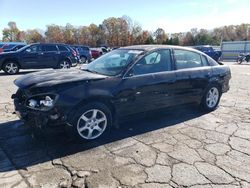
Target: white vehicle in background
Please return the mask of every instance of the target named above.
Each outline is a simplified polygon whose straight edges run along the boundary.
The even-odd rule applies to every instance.
[[[229,42],[222,42],[221,45],[221,49],[222,53],[221,58],[222,61],[238,61],[240,55],[242,54],[246,54],[250,53],[250,41],[231,41]]]

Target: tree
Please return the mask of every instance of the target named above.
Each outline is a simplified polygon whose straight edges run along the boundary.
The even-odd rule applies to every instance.
[[[94,24],[90,24],[88,28],[90,37],[89,45],[92,46],[97,46],[102,44],[97,44],[98,40],[99,42],[100,43],[101,43],[100,38],[101,40],[101,32],[102,34],[101,28]]]
[[[27,30],[25,33],[25,40],[28,44],[29,43],[44,42],[45,40],[43,36],[41,35],[37,29],[32,29],[34,30]]]
[[[48,42],[54,42],[63,43],[65,42],[64,37],[64,35],[63,28],[60,26],[54,24],[52,25],[48,25],[47,27],[47,31],[45,33],[47,43]]]
[[[146,44],[147,43],[147,39],[151,36],[149,32],[148,31],[144,31],[140,33],[134,40],[134,44],[139,44],[137,45],[142,44]]]
[[[64,28],[60,28],[62,29],[63,39],[62,41],[67,44],[75,44],[76,42],[76,37],[74,36],[75,32],[76,29],[70,24],[68,22]]]
[[[155,31],[154,36],[155,34],[156,43],[159,44],[164,44],[167,38],[167,34],[165,32],[162,28],[159,28]]]
[[[195,44],[198,45],[203,45],[212,44],[213,41],[211,35],[207,30],[203,29],[201,29],[198,34],[194,37],[195,41]]]
[[[124,46],[138,44],[158,44],[181,45],[185,46],[200,45],[220,45],[221,41],[250,40],[250,24],[231,25],[215,28],[211,30],[193,28],[189,31],[184,33],[176,33],[170,34],[165,32],[163,28],[159,28],[153,33],[142,29],[141,25],[127,16],[121,17],[111,17],[104,20],[100,25],[92,24],[85,26],[75,27],[69,23],[64,26],[54,25],[56,24],[48,25],[44,36],[36,29],[32,29],[25,32],[19,30],[15,22],[9,22],[7,27],[3,29],[3,41],[26,41],[27,43],[40,42],[54,42],[72,44],[82,44],[92,46],[98,46],[102,45],[113,46]]]
[[[129,33],[129,28],[128,24],[126,20],[122,18],[118,18],[110,17],[112,18],[105,19],[102,24],[103,29],[105,37],[106,37],[107,41],[110,46],[123,46],[128,44],[129,42],[128,37],[132,36]]]
[[[151,34],[147,39],[146,38],[145,44],[154,44],[154,40]]]
[[[15,41],[15,42],[19,41],[23,41],[24,39],[24,32],[19,30],[17,27],[16,23],[11,21],[11,22],[8,23],[8,28],[4,28],[2,32],[3,34],[2,40],[7,42],[11,42]]]
[[[195,45],[195,39],[192,33],[191,32],[187,32],[183,38],[182,41],[182,45],[187,46],[191,46]]]

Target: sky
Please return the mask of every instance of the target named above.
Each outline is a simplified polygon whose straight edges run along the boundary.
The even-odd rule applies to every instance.
[[[69,23],[75,26],[79,26],[88,25],[92,23],[97,24],[101,24],[103,20],[109,17],[121,17],[125,15],[130,17],[141,25],[144,30],[154,31],[158,28],[163,28],[167,33],[184,32],[188,31],[192,28],[197,28],[212,29],[216,27],[233,24],[250,23],[249,11],[250,5],[250,0],[166,0],[128,0],[124,1],[118,0],[80,0],[76,1],[64,0],[0,0],[0,39],[2,36],[2,30],[6,27],[9,21],[15,21],[19,30],[36,29],[46,30],[46,25],[55,24],[64,26]]]

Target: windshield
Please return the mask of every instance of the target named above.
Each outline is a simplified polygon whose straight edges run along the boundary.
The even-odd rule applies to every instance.
[[[16,52],[22,51],[31,46],[32,45],[27,45],[25,46],[24,46],[21,48],[15,51],[18,51]]]
[[[114,76],[120,74],[128,64],[134,60],[138,55],[144,53],[142,52],[144,51],[140,50],[119,49],[112,51],[100,57],[83,68],[84,69],[88,71],[109,76]]]

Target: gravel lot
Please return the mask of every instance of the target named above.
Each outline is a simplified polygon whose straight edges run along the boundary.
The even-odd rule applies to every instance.
[[[33,137],[28,128],[13,115],[13,106],[10,97],[16,90],[13,81],[18,76],[7,76],[0,72],[0,187],[92,187],[96,188],[129,187],[148,188],[189,187],[196,188],[200,187],[211,188],[221,187],[226,188],[250,187],[250,65],[231,65],[232,76],[230,92],[223,95],[219,108],[212,113],[206,114],[199,112],[196,107],[177,109],[171,112],[159,113],[124,123],[120,128],[112,131],[109,139],[81,144],[69,141],[63,132],[53,133],[48,133],[39,138]]]

